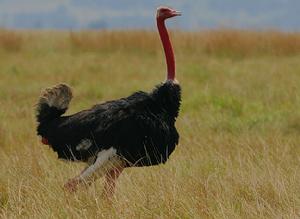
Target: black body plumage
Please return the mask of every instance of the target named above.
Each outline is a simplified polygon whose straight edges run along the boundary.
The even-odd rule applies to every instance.
[[[59,158],[70,160],[88,161],[92,157],[96,155],[99,151],[113,147],[117,150],[117,154],[126,160],[128,165],[141,166],[146,166],[155,165],[166,162],[178,143],[179,137],[178,133],[175,127],[175,123],[179,110],[181,98],[181,89],[179,85],[170,80],[159,85],[150,93],[139,91],[125,98],[107,102],[93,106],[91,109],[85,110],[70,116],[60,116],[67,110],[51,106],[45,102],[40,103],[37,112],[37,119],[39,123],[37,130],[38,134],[49,141],[48,143],[57,154]],[[78,148],[78,145],[87,139],[92,143],[88,147]]]

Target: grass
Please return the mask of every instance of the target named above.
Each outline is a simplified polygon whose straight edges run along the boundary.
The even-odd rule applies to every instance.
[[[35,131],[34,107],[41,89],[64,81],[73,87],[75,95],[69,113],[73,113],[99,102],[128,95],[139,89],[150,91],[153,86],[164,79],[165,65],[161,47],[157,34],[148,31],[90,32],[69,33],[65,32],[12,32],[3,29],[0,33],[0,161],[0,218],[296,218],[300,216],[300,150],[299,146],[300,120],[300,61],[300,33],[260,32],[229,30],[219,30],[196,33],[172,32],[178,67],[178,78],[183,88],[183,102],[177,126],[181,135],[180,143],[167,164],[155,167],[127,169],[120,178],[113,202],[109,204],[101,195],[103,186],[101,179],[88,189],[71,195],[64,192],[62,186],[67,179],[79,173],[83,165],[58,161],[52,151],[40,143]]]

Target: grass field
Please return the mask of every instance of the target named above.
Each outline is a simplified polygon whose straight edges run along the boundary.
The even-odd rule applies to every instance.
[[[300,212],[300,33],[261,32],[226,30],[207,31],[199,33],[172,32],[178,68],[178,77],[183,89],[183,100],[177,126],[181,136],[180,143],[166,165],[146,168],[133,168],[125,170],[118,183],[115,196],[111,204],[102,197],[103,181],[99,180],[87,190],[83,189],[75,194],[66,194],[62,188],[65,181],[79,173],[84,165],[59,161],[49,148],[41,144],[35,132],[34,106],[42,88],[62,82],[70,84],[73,88],[75,97],[71,104],[69,114],[84,109],[98,102],[126,96],[137,90],[149,90],[165,79],[165,67],[164,58],[157,33],[145,31],[120,32],[82,32],[78,33],[58,32],[13,32],[2,29],[0,36],[0,210],[0,218],[300,218]]]

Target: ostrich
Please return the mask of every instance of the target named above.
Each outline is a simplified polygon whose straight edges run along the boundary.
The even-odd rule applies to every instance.
[[[166,162],[178,143],[179,135],[175,127],[175,122],[179,112],[181,97],[181,88],[175,77],[175,62],[173,50],[165,24],[165,20],[182,14],[177,11],[167,7],[158,7],[156,16],[158,29],[165,53],[167,68],[167,77],[166,81],[158,85],[150,93],[139,91],[127,97],[95,105],[89,109],[67,116],[62,116],[66,111],[72,98],[71,88],[65,84],[60,84],[50,88],[46,88],[42,93],[36,106],[37,133],[41,138],[42,143],[50,146],[57,154],[59,159],[71,161],[81,161],[87,163],[87,167],[77,176],[68,180],[64,187],[71,192],[76,191],[81,184],[88,185],[97,178],[106,175],[106,181],[104,189],[106,194],[113,194],[115,187],[116,180],[125,167],[139,167],[157,165]]]

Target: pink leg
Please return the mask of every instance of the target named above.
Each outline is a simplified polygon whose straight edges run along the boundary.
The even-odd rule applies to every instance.
[[[124,167],[116,167],[110,170],[106,174],[106,181],[104,187],[104,195],[110,198],[113,196],[115,190],[116,182],[117,178],[119,177],[121,173],[124,169]]]
[[[113,193],[115,185],[115,179],[117,179],[123,169],[121,166],[123,166],[123,161],[122,161],[117,157],[115,157],[116,153],[116,151],[113,147],[109,149],[100,151],[97,155],[96,161],[91,165],[86,168],[80,175],[72,179],[68,180],[68,182],[64,186],[67,191],[71,192],[75,192],[81,184],[90,185],[92,181],[101,176],[103,175],[101,174],[106,174],[107,181],[106,189],[107,193]],[[107,169],[106,170],[106,165],[110,164],[110,162],[115,162],[119,163],[114,168],[110,167],[109,171],[106,173]],[[113,160],[109,161],[110,157]]]
[[[74,192],[76,192],[78,188],[79,184],[81,184],[83,182],[80,178],[80,175],[77,176],[73,178],[68,180],[66,184],[64,186],[65,189],[71,193]],[[85,169],[81,171],[81,174],[88,168],[87,166]],[[88,181],[86,184],[89,185],[92,183]]]

